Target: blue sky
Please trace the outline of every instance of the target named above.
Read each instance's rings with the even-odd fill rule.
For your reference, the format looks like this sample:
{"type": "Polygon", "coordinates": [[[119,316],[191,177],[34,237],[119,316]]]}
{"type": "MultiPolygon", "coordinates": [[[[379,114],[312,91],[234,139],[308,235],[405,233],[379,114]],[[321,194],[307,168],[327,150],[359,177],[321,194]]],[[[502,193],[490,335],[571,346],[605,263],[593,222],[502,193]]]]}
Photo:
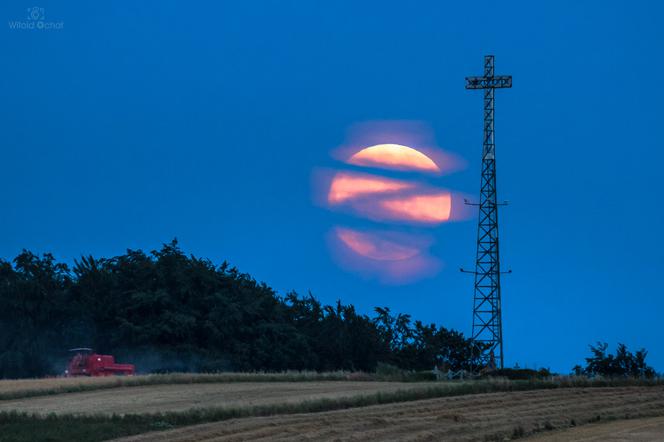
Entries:
{"type": "Polygon", "coordinates": [[[177,236],[184,251],[220,262],[225,259],[281,291],[311,291],[327,303],[340,299],[367,313],[379,305],[469,333],[471,324],[472,280],[457,271],[459,266],[473,267],[476,220],[446,224],[429,231],[437,240],[434,253],[446,263],[442,271],[430,278],[404,285],[385,285],[337,267],[324,243],[326,233],[339,216],[311,203],[311,171],[335,164],[329,152],[345,142],[348,128],[367,121],[418,120],[432,129],[439,146],[468,160],[468,168],[443,178],[444,185],[475,196],[478,192],[482,130],[481,93],[464,89],[464,76],[481,74],[484,54],[496,55],[496,74],[513,74],[514,88],[497,92],[496,132],[499,197],[512,203],[500,213],[502,266],[515,271],[503,281],[505,363],[567,371],[588,354],[587,345],[599,340],[650,349],[649,361],[660,371],[664,370],[661,324],[664,302],[660,281],[664,258],[664,242],[658,230],[664,223],[659,183],[664,147],[660,133],[664,89],[654,86],[664,67],[660,19],[664,8],[660,2],[455,2],[169,2],[60,2],[38,1],[46,22],[62,22],[62,29],[11,29],[8,22],[25,21],[34,2],[4,2],[0,7],[3,55],[0,59],[2,150],[0,165],[0,256],[8,260],[25,248],[70,261],[83,254],[113,256],[129,248],[153,249],[177,236]]]}

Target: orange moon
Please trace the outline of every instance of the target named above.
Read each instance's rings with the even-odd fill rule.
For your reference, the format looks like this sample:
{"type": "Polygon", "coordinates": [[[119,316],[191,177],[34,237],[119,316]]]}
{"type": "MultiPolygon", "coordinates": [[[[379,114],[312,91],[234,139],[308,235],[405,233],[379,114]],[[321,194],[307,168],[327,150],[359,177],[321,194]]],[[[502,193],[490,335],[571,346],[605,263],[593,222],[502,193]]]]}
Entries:
{"type": "Polygon", "coordinates": [[[438,223],[448,221],[451,213],[452,200],[450,193],[441,193],[433,195],[416,195],[404,197],[385,199],[380,202],[381,206],[389,212],[394,218],[429,223],[438,223]]]}
{"type": "MultiPolygon", "coordinates": [[[[421,172],[439,175],[443,169],[426,153],[404,145],[390,143],[372,145],[344,155],[342,161],[355,166],[372,168],[371,172],[358,170],[335,170],[332,175],[324,180],[325,198],[328,207],[374,222],[389,224],[432,226],[449,221],[452,213],[452,193],[426,183],[413,176],[397,178],[397,172],[389,173],[395,177],[382,176],[388,173],[375,170],[380,169],[408,172],[421,172]]],[[[367,275],[376,275],[386,282],[403,283],[436,273],[443,263],[428,251],[434,240],[421,232],[409,232],[401,226],[380,230],[376,227],[366,227],[361,230],[337,225],[332,231],[330,244],[335,258],[342,266],[367,275]]],[[[448,167],[447,160],[440,159],[442,167],[448,167]]]]}
{"type": "Polygon", "coordinates": [[[398,243],[371,233],[365,233],[345,228],[338,227],[337,230],[337,236],[345,245],[356,253],[363,256],[374,260],[385,261],[397,261],[409,259],[417,255],[421,252],[418,248],[398,243]]]}
{"type": "Polygon", "coordinates": [[[367,147],[352,155],[347,161],[350,164],[373,167],[382,167],[403,170],[413,170],[440,173],[441,169],[432,159],[423,153],[413,148],[407,146],[396,144],[380,144],[367,147]]]}
{"type": "Polygon", "coordinates": [[[407,182],[372,175],[340,172],[333,177],[328,195],[328,202],[332,204],[338,204],[359,197],[377,193],[383,193],[394,192],[406,189],[413,188],[414,184],[407,182]]]}

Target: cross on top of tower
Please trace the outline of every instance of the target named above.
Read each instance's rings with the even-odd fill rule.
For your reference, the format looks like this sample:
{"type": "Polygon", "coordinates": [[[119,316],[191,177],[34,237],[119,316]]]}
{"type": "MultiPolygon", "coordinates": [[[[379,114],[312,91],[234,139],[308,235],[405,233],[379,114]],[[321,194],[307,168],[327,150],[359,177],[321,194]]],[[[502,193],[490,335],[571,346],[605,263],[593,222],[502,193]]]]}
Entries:
{"type": "Polygon", "coordinates": [[[507,88],[512,88],[512,76],[506,75],[494,76],[494,56],[492,55],[485,56],[484,69],[484,76],[480,77],[478,76],[466,77],[466,89],[484,89],[507,88]]]}
{"type": "Polygon", "coordinates": [[[480,77],[466,77],[466,89],[484,89],[484,128],[483,159],[495,159],[494,142],[494,90],[498,88],[511,88],[512,84],[512,76],[494,76],[494,55],[487,55],[484,59],[484,76],[480,77]]]}

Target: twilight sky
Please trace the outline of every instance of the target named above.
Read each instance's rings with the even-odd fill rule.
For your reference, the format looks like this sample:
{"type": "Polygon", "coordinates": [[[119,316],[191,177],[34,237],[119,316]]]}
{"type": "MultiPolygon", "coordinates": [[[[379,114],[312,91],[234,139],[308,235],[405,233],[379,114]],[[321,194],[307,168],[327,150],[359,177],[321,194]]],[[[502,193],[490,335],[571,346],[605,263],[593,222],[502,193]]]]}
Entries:
{"type": "MultiPolygon", "coordinates": [[[[426,179],[428,184],[477,198],[482,135],[482,93],[464,90],[464,76],[481,75],[484,54],[496,55],[496,73],[513,75],[513,89],[497,91],[496,132],[499,199],[511,200],[500,216],[502,266],[515,272],[503,279],[503,311],[506,366],[548,367],[566,373],[588,353],[587,345],[599,340],[650,349],[649,363],[664,372],[661,323],[664,306],[661,276],[664,264],[664,213],[660,185],[664,146],[659,131],[663,115],[664,89],[655,86],[664,69],[662,3],[654,1],[510,2],[391,2],[387,1],[143,2],[63,2],[2,2],[0,105],[3,155],[0,164],[0,258],[11,259],[24,248],[69,262],[81,255],[112,256],[131,248],[155,249],[176,236],[185,252],[229,262],[281,291],[312,292],[327,304],[339,299],[367,313],[379,305],[470,333],[473,279],[458,272],[460,266],[472,268],[475,252],[476,218],[424,226],[396,226],[424,239],[441,268],[418,279],[398,283],[349,269],[330,248],[330,228],[358,224],[357,216],[319,204],[319,175],[343,166],[334,152],[354,141],[357,128],[414,125],[429,137],[428,146],[464,159],[467,165],[449,174],[426,179]],[[32,7],[38,5],[43,22],[63,23],[59,29],[15,29],[10,22],[27,22],[32,7]]],[[[381,220],[363,220],[382,231],[396,227],[381,220]]]]}

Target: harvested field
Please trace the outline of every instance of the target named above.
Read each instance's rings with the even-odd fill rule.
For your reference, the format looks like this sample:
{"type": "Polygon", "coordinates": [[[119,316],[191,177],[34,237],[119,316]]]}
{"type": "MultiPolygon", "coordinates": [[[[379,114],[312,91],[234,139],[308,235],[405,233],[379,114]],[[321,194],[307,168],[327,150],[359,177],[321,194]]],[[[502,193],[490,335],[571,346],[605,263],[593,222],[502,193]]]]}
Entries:
{"type": "Polygon", "coordinates": [[[428,388],[432,383],[371,382],[351,381],[332,381],[312,382],[250,382],[177,384],[124,387],[94,391],[53,395],[0,401],[0,411],[14,410],[40,414],[57,413],[85,414],[90,413],[122,414],[131,413],[151,413],[171,411],[182,411],[194,408],[225,407],[238,407],[302,402],[308,400],[330,399],[409,389],[428,388]]]}
{"type": "Polygon", "coordinates": [[[269,440],[283,441],[300,440],[380,440],[385,441],[424,440],[469,441],[502,440],[507,437],[522,437],[529,434],[605,420],[657,416],[664,416],[664,387],[574,388],[469,395],[374,406],[319,413],[246,418],[180,428],[163,432],[154,432],[122,439],[123,442],[163,442],[269,440]]]}
{"type": "Polygon", "coordinates": [[[524,441],[533,442],[567,442],[571,441],[586,442],[661,442],[664,438],[664,417],[623,420],[605,423],[591,424],[581,427],[577,427],[545,434],[536,435],[528,438],[524,441]]]}
{"type": "Polygon", "coordinates": [[[12,380],[0,380],[0,400],[44,395],[122,387],[149,385],[241,382],[292,382],[358,380],[368,381],[373,380],[369,375],[363,373],[333,372],[320,373],[314,372],[251,373],[230,373],[197,374],[183,373],[141,375],[125,377],[89,377],[24,379],[12,380]]]}
{"type": "Polygon", "coordinates": [[[98,386],[102,388],[117,384],[119,378],[111,377],[82,377],[80,378],[52,378],[30,379],[8,380],[0,380],[0,396],[8,396],[14,394],[20,394],[26,392],[50,391],[65,390],[78,387],[87,388],[98,386]]]}

